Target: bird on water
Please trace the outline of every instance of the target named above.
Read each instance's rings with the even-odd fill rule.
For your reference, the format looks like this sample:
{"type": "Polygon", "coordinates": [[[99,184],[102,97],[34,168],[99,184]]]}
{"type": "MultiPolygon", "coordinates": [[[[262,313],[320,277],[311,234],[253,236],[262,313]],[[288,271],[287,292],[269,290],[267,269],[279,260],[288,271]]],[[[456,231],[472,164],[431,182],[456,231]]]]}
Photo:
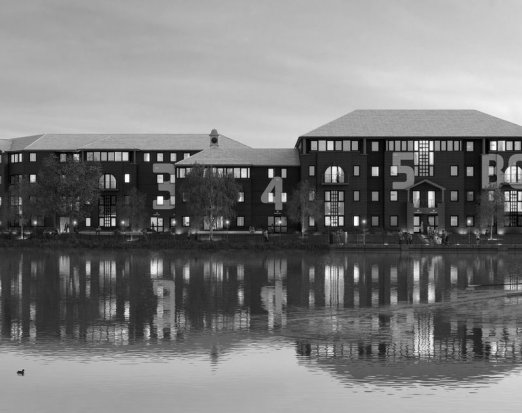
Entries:
{"type": "Polygon", "coordinates": [[[24,369],[17,371],[17,375],[19,375],[23,376],[24,374],[24,369]]]}

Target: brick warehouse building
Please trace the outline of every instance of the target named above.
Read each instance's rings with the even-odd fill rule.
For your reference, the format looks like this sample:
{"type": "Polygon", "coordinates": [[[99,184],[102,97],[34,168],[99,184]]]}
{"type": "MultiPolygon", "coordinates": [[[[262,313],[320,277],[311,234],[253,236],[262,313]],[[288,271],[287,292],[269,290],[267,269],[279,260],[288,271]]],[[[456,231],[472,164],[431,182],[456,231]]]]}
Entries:
{"type": "MultiPolygon", "coordinates": [[[[190,229],[190,211],[177,187],[189,168],[196,163],[212,166],[234,175],[242,187],[236,215],[230,222],[221,219],[219,227],[242,230],[252,226],[278,232],[298,230],[286,217],[286,201],[299,181],[308,180],[313,184],[315,198],[324,202],[324,218],[309,221],[311,228],[318,231],[337,229],[352,231],[364,225],[373,229],[420,231],[429,228],[462,231],[478,225],[477,201],[485,187],[500,186],[506,201],[503,215],[498,218],[498,231],[519,231],[522,227],[522,170],[518,163],[522,161],[522,126],[473,110],[357,110],[299,137],[294,149],[255,149],[216,133],[184,135],[168,134],[48,134],[0,140],[0,202],[4,209],[10,204],[5,199],[8,186],[20,175],[26,175],[32,180],[38,180],[38,171],[44,158],[53,153],[62,161],[69,157],[88,162],[99,162],[103,170],[102,193],[97,211],[78,227],[120,228],[116,201],[134,187],[146,194],[151,226],[160,231],[190,229]]],[[[50,221],[37,216],[30,221],[32,226],[48,226],[50,221]]],[[[62,231],[68,219],[62,216],[58,222],[62,231]]]]}

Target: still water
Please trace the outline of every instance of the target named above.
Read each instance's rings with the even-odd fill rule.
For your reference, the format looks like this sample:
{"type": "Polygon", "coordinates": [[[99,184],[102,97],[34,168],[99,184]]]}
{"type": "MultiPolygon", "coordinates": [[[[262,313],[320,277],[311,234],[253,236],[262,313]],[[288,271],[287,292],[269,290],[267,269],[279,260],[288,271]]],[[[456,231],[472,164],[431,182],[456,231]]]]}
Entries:
{"type": "Polygon", "coordinates": [[[0,254],[0,412],[157,412],[166,410],[184,412],[319,412],[370,411],[403,412],[464,412],[519,411],[522,400],[522,266],[518,256],[506,254],[477,255],[453,254],[425,255],[277,252],[245,252],[223,253],[78,251],[60,252],[2,250],[0,254]],[[25,369],[25,376],[16,375],[19,369],[25,369]]]}

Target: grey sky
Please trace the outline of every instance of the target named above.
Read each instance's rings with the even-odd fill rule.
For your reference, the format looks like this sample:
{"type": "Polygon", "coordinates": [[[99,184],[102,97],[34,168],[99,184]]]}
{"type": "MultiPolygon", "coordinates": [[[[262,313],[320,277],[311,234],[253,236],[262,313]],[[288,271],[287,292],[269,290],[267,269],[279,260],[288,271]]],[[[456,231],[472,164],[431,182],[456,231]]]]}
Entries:
{"type": "Polygon", "coordinates": [[[93,0],[0,0],[0,137],[13,137],[41,133],[83,132],[176,133],[206,133],[215,127],[222,134],[256,147],[291,147],[300,135],[355,109],[406,108],[458,108],[477,109],[522,125],[522,23],[522,2],[505,0],[433,1],[406,0],[322,1],[298,0],[259,1],[93,0]]]}

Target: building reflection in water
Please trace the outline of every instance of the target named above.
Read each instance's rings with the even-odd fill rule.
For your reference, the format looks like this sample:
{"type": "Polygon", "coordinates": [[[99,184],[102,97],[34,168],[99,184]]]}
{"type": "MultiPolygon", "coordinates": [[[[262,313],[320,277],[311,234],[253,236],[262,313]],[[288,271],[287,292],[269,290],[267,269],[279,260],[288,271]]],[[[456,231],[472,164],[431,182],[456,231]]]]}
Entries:
{"type": "Polygon", "coordinates": [[[515,257],[492,255],[442,255],[414,256],[334,254],[210,254],[204,258],[193,255],[149,253],[64,253],[25,251],[4,256],[0,264],[1,312],[1,336],[3,341],[15,342],[55,340],[122,346],[132,343],[162,343],[188,339],[194,332],[265,332],[297,339],[297,355],[324,361],[340,355],[349,359],[413,357],[419,359],[436,358],[462,360],[470,358],[492,359],[498,357],[518,359],[521,355],[519,313],[512,310],[518,302],[518,295],[509,295],[519,290],[520,269],[515,257]]]}

